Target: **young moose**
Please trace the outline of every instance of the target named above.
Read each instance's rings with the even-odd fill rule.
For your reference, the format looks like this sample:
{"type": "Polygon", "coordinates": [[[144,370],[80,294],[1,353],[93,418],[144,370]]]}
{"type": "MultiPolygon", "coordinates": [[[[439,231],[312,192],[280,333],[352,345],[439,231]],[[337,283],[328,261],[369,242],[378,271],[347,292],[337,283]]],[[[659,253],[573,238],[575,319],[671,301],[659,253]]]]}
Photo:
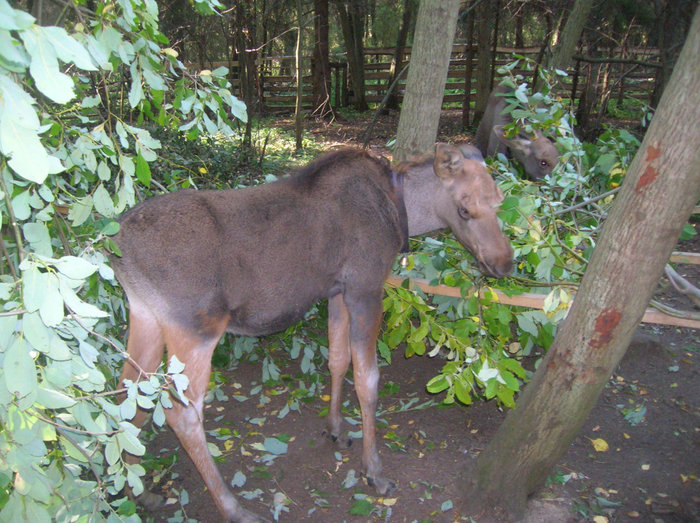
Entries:
{"type": "MultiPolygon", "coordinates": [[[[393,490],[396,484],[382,475],[375,434],[378,373],[376,357],[376,339],[381,319],[383,285],[398,252],[406,245],[409,236],[449,227],[460,241],[475,256],[482,271],[500,278],[512,271],[512,247],[499,229],[496,214],[503,195],[487,172],[480,154],[442,144],[437,145],[434,161],[404,165],[395,173],[385,159],[360,150],[344,149],[322,157],[290,177],[265,185],[230,191],[183,191],[154,198],[125,213],[116,240],[122,254],[111,261],[129,300],[130,328],[127,348],[129,356],[120,379],[136,381],[157,368],[164,350],[186,364],[188,406],[177,401],[165,416],[199,471],[220,512],[227,521],[250,522],[263,520],[241,507],[223,480],[208,451],[203,426],[203,401],[210,377],[210,358],[223,332],[257,336],[279,331],[301,319],[309,307],[319,299],[328,298],[331,401],[328,422],[329,436],[342,444],[340,390],[351,360],[363,422],[362,466],[369,483],[382,495],[393,490]]],[[[140,411],[134,423],[141,424],[146,414],[140,411]]]]}
{"type": "Polygon", "coordinates": [[[533,137],[523,133],[513,138],[506,137],[504,133],[504,126],[512,121],[510,114],[502,114],[507,104],[504,94],[512,93],[512,89],[502,85],[494,89],[490,95],[484,114],[477,130],[475,144],[484,156],[492,156],[498,153],[511,154],[523,167],[527,176],[534,180],[541,180],[551,173],[559,159],[559,152],[553,143],[538,130],[535,130],[533,137]]]}

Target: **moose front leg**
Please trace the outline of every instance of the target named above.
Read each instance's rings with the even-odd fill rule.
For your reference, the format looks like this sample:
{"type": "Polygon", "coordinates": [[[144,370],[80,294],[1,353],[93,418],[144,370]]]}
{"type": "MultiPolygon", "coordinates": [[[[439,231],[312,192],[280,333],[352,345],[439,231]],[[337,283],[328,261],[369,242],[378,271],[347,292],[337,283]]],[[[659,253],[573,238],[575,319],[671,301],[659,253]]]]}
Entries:
{"type": "Polygon", "coordinates": [[[382,468],[376,442],[376,428],[375,423],[379,375],[376,356],[376,344],[382,310],[381,295],[372,299],[365,298],[355,301],[346,300],[350,316],[350,343],[352,358],[355,387],[361,410],[363,433],[363,446],[362,459],[363,471],[370,485],[374,486],[379,494],[386,495],[396,490],[396,483],[382,476],[382,468]]]}

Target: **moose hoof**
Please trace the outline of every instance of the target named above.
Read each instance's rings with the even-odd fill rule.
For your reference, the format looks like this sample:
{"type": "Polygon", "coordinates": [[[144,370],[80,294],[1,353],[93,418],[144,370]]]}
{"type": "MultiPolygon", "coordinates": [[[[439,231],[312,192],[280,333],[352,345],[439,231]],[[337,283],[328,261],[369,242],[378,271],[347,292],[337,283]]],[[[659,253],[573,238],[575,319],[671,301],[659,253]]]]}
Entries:
{"type": "Polygon", "coordinates": [[[323,435],[329,439],[337,445],[341,449],[347,449],[352,445],[353,439],[347,435],[341,436],[334,434],[328,430],[324,430],[323,435]]]}
{"type": "Polygon", "coordinates": [[[367,482],[369,486],[374,487],[378,494],[384,496],[388,496],[394,493],[398,489],[397,484],[393,481],[383,477],[377,477],[373,478],[366,475],[367,482]]]}

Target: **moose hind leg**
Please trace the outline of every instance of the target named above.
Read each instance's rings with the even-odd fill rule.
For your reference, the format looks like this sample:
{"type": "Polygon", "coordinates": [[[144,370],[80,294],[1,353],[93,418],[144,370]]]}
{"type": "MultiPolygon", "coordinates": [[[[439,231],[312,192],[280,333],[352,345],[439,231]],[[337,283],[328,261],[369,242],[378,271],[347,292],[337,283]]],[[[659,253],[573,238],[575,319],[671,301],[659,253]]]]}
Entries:
{"type": "MultiPolygon", "coordinates": [[[[129,334],[127,344],[128,359],[124,362],[118,388],[123,388],[125,380],[135,382],[146,377],[150,373],[155,372],[162,359],[164,343],[162,331],[156,319],[149,309],[133,298],[130,302],[129,315],[129,334]]],[[[158,509],[164,502],[164,497],[146,490],[138,496],[134,496],[127,486],[127,494],[134,498],[137,503],[151,511],[158,509]]],[[[137,427],[142,427],[149,413],[139,408],[131,422],[137,427]]],[[[136,464],[140,462],[140,457],[127,454],[125,458],[128,464],[136,464]]],[[[120,393],[119,398],[122,402],[126,397],[126,393],[120,393]]]]}
{"type": "Polygon", "coordinates": [[[329,299],[328,306],[329,366],[331,377],[331,396],[329,408],[327,435],[342,448],[348,448],[352,443],[352,438],[342,435],[341,394],[344,379],[350,364],[349,313],[341,293],[329,299]]]}
{"type": "Polygon", "coordinates": [[[379,378],[376,355],[376,344],[382,310],[381,290],[376,296],[363,297],[358,300],[350,301],[346,299],[350,314],[350,341],[356,393],[360,404],[363,430],[363,448],[362,457],[363,471],[370,485],[374,486],[380,495],[388,495],[396,489],[397,484],[381,475],[382,468],[376,442],[376,429],[375,422],[377,398],[377,389],[379,378]]]}
{"type": "Polygon", "coordinates": [[[227,521],[245,523],[259,523],[265,520],[246,510],[241,506],[226,485],[208,450],[203,422],[203,407],[204,397],[208,387],[211,370],[211,357],[217,343],[225,328],[224,322],[217,334],[203,339],[199,335],[190,333],[183,329],[173,328],[166,329],[166,343],[169,358],[175,356],[186,365],[184,371],[190,381],[184,395],[189,399],[188,406],[174,400],[172,409],[165,409],[166,419],[195,465],[211,495],[219,511],[227,521]]]}

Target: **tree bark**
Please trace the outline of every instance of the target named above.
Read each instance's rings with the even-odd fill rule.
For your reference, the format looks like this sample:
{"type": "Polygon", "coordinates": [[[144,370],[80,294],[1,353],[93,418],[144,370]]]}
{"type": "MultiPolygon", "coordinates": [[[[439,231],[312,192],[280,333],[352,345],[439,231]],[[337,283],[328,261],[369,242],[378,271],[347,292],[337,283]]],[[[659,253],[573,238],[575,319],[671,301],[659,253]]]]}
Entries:
{"type": "Polygon", "coordinates": [[[576,0],[573,8],[567,19],[566,23],[558,41],[548,65],[551,68],[565,70],[572,64],[572,58],[575,53],[577,45],[593,5],[593,0],[576,0]]]}
{"type": "Polygon", "coordinates": [[[641,318],[680,233],[700,195],[700,126],[696,125],[700,117],[700,70],[697,66],[697,57],[700,53],[700,14],[698,10],[668,86],[640,149],[634,159],[604,227],[572,307],[553,344],[513,410],[509,414],[486,449],[463,470],[465,491],[459,514],[468,515],[481,522],[492,518],[501,521],[521,516],[528,495],[536,491],[573,440],[624,353],[641,318]]]}
{"type": "Polygon", "coordinates": [[[363,111],[368,108],[365,95],[364,64],[364,48],[363,41],[365,16],[363,6],[356,2],[346,3],[336,0],[336,5],[345,43],[353,93],[352,102],[357,110],[363,111]]]}
{"type": "Polygon", "coordinates": [[[332,113],[330,94],[331,92],[331,82],[329,56],[329,0],[314,0],[314,42],[312,64],[313,114],[323,117],[332,113]]]}
{"type": "MultiPolygon", "coordinates": [[[[390,76],[387,85],[388,87],[393,84],[397,76],[403,68],[402,64],[404,59],[405,53],[404,49],[406,45],[409,30],[417,5],[417,0],[405,0],[401,25],[397,37],[396,46],[390,67],[390,76]]],[[[399,105],[396,88],[390,93],[386,104],[386,108],[391,109],[397,109],[399,105]]]]}
{"type": "Polygon", "coordinates": [[[303,84],[302,51],[302,19],[303,7],[302,0],[297,0],[296,4],[298,24],[297,38],[295,52],[296,91],[295,116],[295,149],[297,153],[301,151],[302,147],[303,124],[302,120],[303,84]]]}
{"type": "Polygon", "coordinates": [[[398,162],[414,155],[424,153],[433,149],[437,133],[445,86],[460,3],[459,0],[440,1],[422,1],[419,6],[405,96],[400,114],[394,158],[398,162]]]}
{"type": "Polygon", "coordinates": [[[482,1],[476,9],[476,21],[477,29],[476,33],[477,45],[477,62],[475,104],[473,122],[479,122],[481,119],[486,108],[491,89],[490,74],[492,58],[491,51],[492,18],[493,10],[491,2],[482,1]]]}
{"type": "Polygon", "coordinates": [[[466,40],[467,44],[466,51],[465,84],[465,97],[462,110],[462,123],[463,127],[468,127],[470,123],[471,101],[472,97],[471,93],[472,87],[473,68],[474,48],[474,13],[470,12],[467,15],[465,34],[466,32],[466,40]]]}

